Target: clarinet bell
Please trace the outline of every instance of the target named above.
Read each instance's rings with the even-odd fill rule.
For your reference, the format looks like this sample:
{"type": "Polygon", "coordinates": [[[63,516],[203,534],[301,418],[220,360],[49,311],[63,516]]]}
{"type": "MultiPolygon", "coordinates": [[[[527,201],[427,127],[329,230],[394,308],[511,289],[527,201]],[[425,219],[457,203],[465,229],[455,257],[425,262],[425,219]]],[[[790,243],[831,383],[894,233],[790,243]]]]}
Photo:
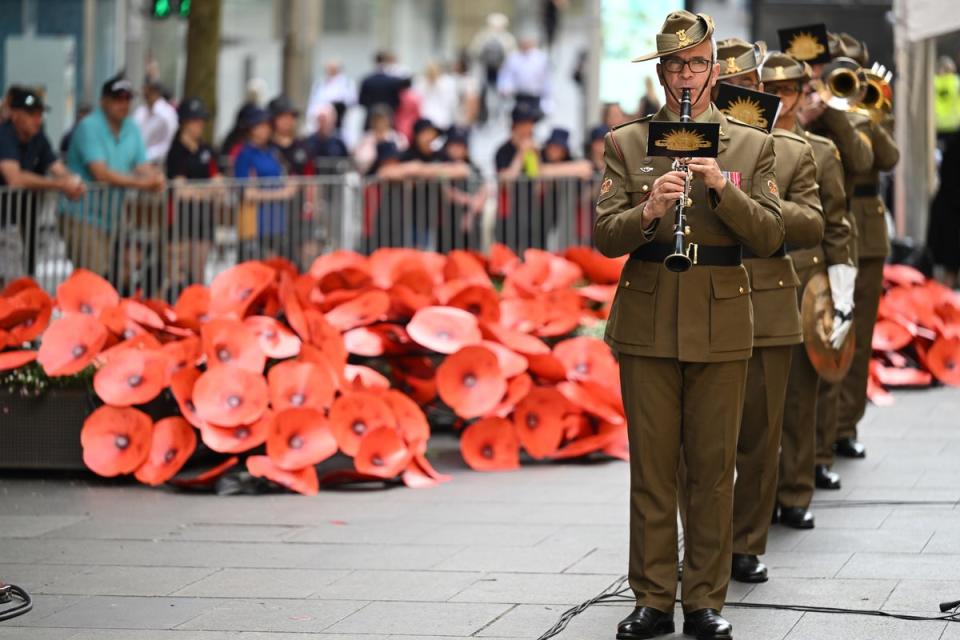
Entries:
{"type": "Polygon", "coordinates": [[[666,257],[663,263],[667,270],[676,273],[686,272],[692,267],[692,261],[688,256],[682,253],[673,253],[666,257]]]}

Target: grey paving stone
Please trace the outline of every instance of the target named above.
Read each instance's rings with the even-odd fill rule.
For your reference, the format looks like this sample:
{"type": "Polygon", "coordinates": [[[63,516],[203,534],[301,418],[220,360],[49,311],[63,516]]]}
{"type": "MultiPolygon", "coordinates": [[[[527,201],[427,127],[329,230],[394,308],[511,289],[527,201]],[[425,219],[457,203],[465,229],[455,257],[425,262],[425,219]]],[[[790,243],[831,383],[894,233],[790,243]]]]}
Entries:
{"type": "Polygon", "coordinates": [[[276,542],[289,539],[295,534],[303,530],[303,527],[293,525],[283,526],[255,524],[242,525],[238,524],[192,523],[178,526],[164,536],[175,539],[195,541],[206,540],[221,542],[276,542]]]}
{"type": "Polygon", "coordinates": [[[914,488],[907,487],[903,488],[883,487],[870,488],[866,487],[859,487],[852,490],[848,497],[852,500],[912,501],[918,501],[955,502],[960,500],[960,488],[949,489],[945,488],[936,489],[914,488]]]}
{"type": "Polygon", "coordinates": [[[960,580],[941,580],[937,581],[917,579],[918,580],[901,580],[885,603],[883,609],[893,611],[902,611],[939,613],[939,603],[945,601],[954,601],[960,599],[960,580]]]}
{"type": "Polygon", "coordinates": [[[47,532],[43,537],[56,540],[73,539],[125,540],[136,540],[153,541],[168,537],[170,533],[178,528],[177,522],[120,518],[98,518],[84,519],[77,523],[47,532]]]}
{"type": "Polygon", "coordinates": [[[62,577],[47,584],[40,592],[50,594],[100,595],[127,596],[166,596],[213,573],[214,569],[167,567],[96,566],[83,568],[80,572],[62,577]]]}
{"type": "Polygon", "coordinates": [[[550,535],[558,531],[559,527],[552,525],[528,524],[493,524],[461,523],[457,522],[440,526],[436,528],[423,538],[430,544],[462,545],[467,546],[532,546],[544,541],[550,535]]]}
{"type": "MultiPolygon", "coordinates": [[[[180,629],[218,630],[233,631],[261,631],[301,633],[318,633],[364,607],[367,602],[300,600],[255,599],[251,600],[234,600],[209,608],[206,612],[178,625],[180,629]]],[[[383,630],[372,629],[370,633],[376,633],[383,630]]]]}
{"type": "Polygon", "coordinates": [[[878,529],[893,511],[895,507],[849,507],[843,508],[831,507],[819,507],[815,499],[810,508],[815,515],[817,530],[832,529],[878,529]]]}
{"type": "Polygon", "coordinates": [[[552,626],[569,606],[565,605],[517,605],[510,610],[476,635],[482,637],[536,638],[552,626]]]}
{"type": "Polygon", "coordinates": [[[43,619],[43,626],[86,628],[153,629],[171,629],[216,606],[216,602],[211,600],[180,598],[92,596],[72,606],[43,619]]]}
{"type": "Polygon", "coordinates": [[[494,604],[445,602],[441,603],[374,602],[329,628],[329,632],[352,634],[387,632],[396,635],[410,635],[420,637],[442,635],[461,637],[470,636],[496,619],[509,609],[512,605],[494,604]]]}
{"type": "Polygon", "coordinates": [[[84,520],[84,516],[38,515],[0,515],[0,538],[29,538],[42,535],[84,520]]]}
{"type": "Polygon", "coordinates": [[[45,588],[52,583],[83,571],[87,567],[75,565],[49,565],[36,563],[28,564],[11,564],[1,563],[0,568],[0,578],[5,582],[18,585],[31,593],[45,593],[45,588]]]}
{"type": "Polygon", "coordinates": [[[432,569],[456,571],[483,571],[536,573],[549,572],[560,573],[588,555],[594,549],[586,545],[547,545],[543,544],[535,547],[470,547],[462,550],[437,563],[432,569]]]}
{"type": "Polygon", "coordinates": [[[744,602],[755,603],[790,604],[867,609],[879,609],[897,585],[897,580],[865,580],[782,578],[759,584],[744,598],[744,602]]]}
{"type": "Polygon", "coordinates": [[[385,520],[383,521],[366,521],[336,524],[328,523],[302,528],[292,533],[284,539],[291,542],[348,543],[377,544],[426,544],[428,535],[437,527],[434,523],[404,520],[385,520]]]}
{"type": "Polygon", "coordinates": [[[564,573],[575,574],[579,573],[588,574],[608,574],[625,573],[628,568],[628,557],[629,553],[628,544],[624,544],[615,548],[599,548],[594,550],[564,571],[564,573]]]}
{"type": "Polygon", "coordinates": [[[538,523],[573,524],[587,522],[594,524],[609,524],[627,526],[629,517],[625,504],[620,508],[613,508],[609,505],[590,503],[582,504],[545,504],[538,506],[531,506],[523,516],[521,516],[520,521],[538,523]]]}
{"type": "Polygon", "coordinates": [[[33,602],[33,609],[28,613],[3,623],[4,627],[34,627],[57,626],[70,626],[68,625],[48,625],[45,621],[58,613],[87,600],[88,596],[67,596],[57,595],[31,594],[33,602]]]}
{"type": "MultiPolygon", "coordinates": [[[[722,614],[733,625],[734,637],[752,640],[782,640],[796,625],[803,614],[799,612],[771,610],[746,609],[729,606],[724,608],[722,614]]],[[[678,623],[682,622],[682,618],[678,616],[678,623]]]]}
{"type": "Polygon", "coordinates": [[[794,529],[780,525],[774,525],[770,527],[768,536],[767,547],[767,551],[787,551],[795,549],[798,545],[812,533],[810,530],[800,530],[794,529]]]}
{"type": "Polygon", "coordinates": [[[8,623],[0,623],[0,639],[5,640],[73,640],[78,632],[74,629],[64,628],[29,628],[25,627],[17,628],[8,626],[8,623]]]}
{"type": "MultiPolygon", "coordinates": [[[[68,640],[294,640],[305,637],[304,635],[295,633],[271,632],[206,631],[192,630],[167,630],[137,631],[134,639],[129,630],[119,630],[97,629],[81,631],[70,636],[68,640]]],[[[318,634],[313,636],[322,640],[388,640],[386,635],[362,635],[318,634]]]]}
{"type": "Polygon", "coordinates": [[[960,551],[960,536],[958,530],[954,529],[952,530],[938,531],[931,538],[923,549],[923,553],[938,554],[948,554],[960,551]]]}
{"type": "Polygon", "coordinates": [[[299,569],[246,569],[228,568],[219,571],[183,588],[171,595],[190,597],[245,598],[308,598],[324,586],[348,574],[349,570],[299,569]]]}
{"type": "Polygon", "coordinates": [[[767,565],[771,579],[790,578],[829,578],[835,576],[854,554],[849,552],[811,552],[792,551],[788,552],[769,552],[761,556],[761,560],[767,565]]]}
{"type": "Polygon", "coordinates": [[[941,507],[911,508],[901,507],[894,510],[881,526],[881,529],[905,529],[909,530],[922,529],[940,532],[947,531],[960,532],[960,512],[947,507],[941,507]]]}
{"type": "Polygon", "coordinates": [[[438,602],[449,600],[469,587],[479,579],[483,579],[480,573],[432,571],[385,571],[357,570],[317,590],[313,597],[322,600],[359,600],[363,599],[381,601],[415,601],[438,602]]]}
{"type": "Polygon", "coordinates": [[[932,536],[933,531],[912,531],[908,532],[892,530],[869,530],[815,529],[795,547],[795,551],[808,551],[827,550],[841,552],[865,551],[916,552],[922,551],[932,536]]]}
{"type": "Polygon", "coordinates": [[[478,602],[534,604],[578,604],[597,595],[616,581],[619,575],[524,574],[491,573],[478,580],[470,587],[464,590],[452,599],[456,602],[478,602]]]}
{"type": "Polygon", "coordinates": [[[947,624],[943,622],[919,622],[860,616],[806,613],[787,636],[785,640],[823,640],[829,638],[841,638],[845,640],[938,640],[947,624]]]}
{"type": "Polygon", "coordinates": [[[960,574],[960,555],[931,554],[866,553],[856,553],[837,575],[838,578],[916,579],[918,575],[930,580],[953,580],[960,574]]]}
{"type": "Polygon", "coordinates": [[[542,543],[547,544],[590,544],[600,548],[610,548],[627,547],[629,540],[629,529],[619,525],[569,524],[565,524],[557,531],[546,538],[542,543]]]}

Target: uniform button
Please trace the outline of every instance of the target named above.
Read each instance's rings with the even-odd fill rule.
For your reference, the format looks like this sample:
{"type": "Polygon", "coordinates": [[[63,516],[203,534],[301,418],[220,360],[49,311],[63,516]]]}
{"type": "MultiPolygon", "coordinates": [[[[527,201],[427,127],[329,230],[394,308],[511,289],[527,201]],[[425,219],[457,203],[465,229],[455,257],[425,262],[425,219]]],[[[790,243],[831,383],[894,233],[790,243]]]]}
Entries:
{"type": "Polygon", "coordinates": [[[778,282],[779,286],[782,287],[784,286],[784,282],[781,280],[779,281],[778,282]]]}
{"type": "Polygon", "coordinates": [[[687,198],[686,204],[686,208],[691,208],[694,206],[694,202],[691,198],[687,198]]]}
{"type": "Polygon", "coordinates": [[[884,213],[884,208],[882,205],[878,205],[877,210],[878,213],[880,214],[884,213]]]}
{"type": "Polygon", "coordinates": [[[649,186],[645,184],[641,187],[642,192],[645,192],[649,191],[649,186]]]}
{"type": "Polygon", "coordinates": [[[686,235],[690,235],[692,231],[691,227],[688,225],[687,227],[686,225],[684,230],[686,235]]]}
{"type": "Polygon", "coordinates": [[[626,281],[625,282],[625,286],[628,287],[630,286],[630,281],[628,280],[626,281]]]}
{"type": "Polygon", "coordinates": [[[818,264],[819,262],[819,258],[815,256],[813,259],[814,264],[818,264]]]}
{"type": "Polygon", "coordinates": [[[742,294],[744,293],[744,289],[741,285],[741,287],[739,287],[739,293],[742,294]]]}

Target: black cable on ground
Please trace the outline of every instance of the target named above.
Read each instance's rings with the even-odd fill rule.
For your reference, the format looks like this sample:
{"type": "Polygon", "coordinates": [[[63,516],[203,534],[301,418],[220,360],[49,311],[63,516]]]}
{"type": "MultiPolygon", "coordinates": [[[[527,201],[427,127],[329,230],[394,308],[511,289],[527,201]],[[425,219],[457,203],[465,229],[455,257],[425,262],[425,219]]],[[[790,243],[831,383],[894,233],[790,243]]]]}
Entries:
{"type": "Polygon", "coordinates": [[[25,614],[31,610],[33,605],[31,596],[23,589],[15,585],[7,585],[0,582],[0,606],[4,605],[11,602],[15,599],[19,599],[22,603],[5,610],[0,610],[0,621],[4,621],[25,614]]]}
{"type": "MultiPolygon", "coordinates": [[[[912,621],[943,621],[960,623],[960,600],[938,604],[942,615],[915,615],[876,610],[839,608],[804,605],[761,603],[727,602],[724,607],[792,611],[803,612],[884,617],[912,621]]],[[[628,603],[633,604],[635,599],[626,584],[628,576],[622,576],[609,587],[595,597],[565,611],[554,625],[540,636],[536,640],[548,640],[562,633],[573,619],[591,606],[628,603]]],[[[679,598],[675,603],[680,603],[679,598]]]]}

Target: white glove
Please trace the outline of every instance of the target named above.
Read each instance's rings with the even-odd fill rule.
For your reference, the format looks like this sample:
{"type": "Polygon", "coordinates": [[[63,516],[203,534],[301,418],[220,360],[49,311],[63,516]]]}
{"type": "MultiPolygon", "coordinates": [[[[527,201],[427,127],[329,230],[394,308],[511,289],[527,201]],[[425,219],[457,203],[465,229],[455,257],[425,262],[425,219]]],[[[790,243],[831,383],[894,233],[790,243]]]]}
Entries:
{"type": "Polygon", "coordinates": [[[828,267],[828,275],[834,309],[833,328],[829,339],[833,348],[837,351],[841,348],[852,325],[854,304],[853,299],[857,272],[857,268],[847,264],[836,264],[828,267]]]}

